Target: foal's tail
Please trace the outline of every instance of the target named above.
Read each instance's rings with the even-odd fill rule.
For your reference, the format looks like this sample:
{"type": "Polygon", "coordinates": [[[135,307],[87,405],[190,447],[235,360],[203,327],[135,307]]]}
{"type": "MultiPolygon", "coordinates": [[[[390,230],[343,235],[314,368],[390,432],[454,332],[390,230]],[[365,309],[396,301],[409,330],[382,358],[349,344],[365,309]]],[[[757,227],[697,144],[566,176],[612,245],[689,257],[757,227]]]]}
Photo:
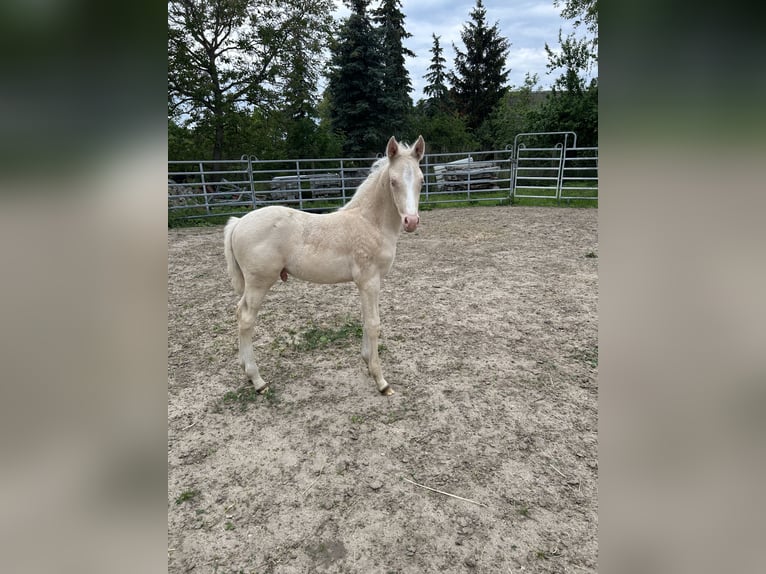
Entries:
{"type": "Polygon", "coordinates": [[[243,295],[245,286],[244,277],[240,267],[234,255],[232,248],[232,234],[240,218],[230,217],[224,229],[224,250],[228,273],[231,279],[232,285],[235,291],[239,295],[243,295]]]}

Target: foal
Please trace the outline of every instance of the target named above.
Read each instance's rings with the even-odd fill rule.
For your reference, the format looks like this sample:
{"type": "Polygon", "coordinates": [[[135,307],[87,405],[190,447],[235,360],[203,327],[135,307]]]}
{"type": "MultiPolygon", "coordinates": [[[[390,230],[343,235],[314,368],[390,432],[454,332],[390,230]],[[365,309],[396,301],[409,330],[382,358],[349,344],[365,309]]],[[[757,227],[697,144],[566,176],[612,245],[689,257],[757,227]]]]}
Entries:
{"type": "Polygon", "coordinates": [[[363,323],[362,355],[379,391],[387,396],[394,393],[383,376],[378,351],[378,340],[380,332],[379,301],[381,282],[393,265],[399,231],[413,232],[419,224],[418,206],[423,177],[419,164],[424,155],[425,145],[421,135],[412,147],[401,144],[392,136],[386,147],[386,155],[374,163],[370,174],[343,208],[329,214],[312,214],[281,206],[269,206],[250,212],[241,218],[230,218],[224,229],[224,247],[227,267],[234,289],[241,297],[237,306],[239,333],[239,362],[255,389],[264,390],[268,383],[262,379],[253,353],[252,342],[256,315],[267,292],[280,277],[286,281],[288,273],[309,282],[328,284],[353,281],[360,292],[363,323]]]}

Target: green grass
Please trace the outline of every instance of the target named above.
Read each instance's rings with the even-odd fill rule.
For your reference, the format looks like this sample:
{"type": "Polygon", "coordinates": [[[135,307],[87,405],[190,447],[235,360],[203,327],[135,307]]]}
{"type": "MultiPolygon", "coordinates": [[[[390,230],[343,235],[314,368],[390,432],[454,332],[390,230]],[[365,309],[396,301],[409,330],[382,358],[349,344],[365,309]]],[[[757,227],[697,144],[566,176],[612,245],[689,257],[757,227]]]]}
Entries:
{"type": "MultiPolygon", "coordinates": [[[[434,191],[427,194],[421,193],[419,210],[428,211],[439,208],[485,206],[505,206],[509,205],[532,206],[550,206],[584,208],[598,207],[598,190],[579,190],[575,187],[570,187],[562,191],[562,197],[557,200],[553,195],[549,198],[528,198],[516,195],[511,203],[508,190],[475,191],[468,194],[467,192],[449,193],[434,191]],[[584,196],[588,199],[572,199],[572,195],[584,196]]],[[[231,216],[241,216],[252,210],[250,206],[211,206],[209,216],[203,205],[168,210],[168,228],[189,227],[219,226],[226,223],[231,216]]],[[[331,211],[341,207],[341,200],[329,198],[316,201],[304,201],[304,208],[313,211],[331,211]]],[[[284,204],[298,209],[297,201],[284,204]]],[[[540,193],[540,190],[528,190],[529,193],[540,193]]]]}
{"type": "Polygon", "coordinates": [[[197,207],[193,206],[170,210],[168,212],[168,228],[216,226],[225,224],[230,216],[241,216],[252,210],[246,206],[218,206],[210,208],[210,215],[207,215],[204,205],[197,207]]]}
{"type": "Polygon", "coordinates": [[[224,394],[222,398],[223,404],[229,406],[238,405],[241,410],[245,410],[249,404],[254,402],[259,399],[260,393],[251,385],[246,385],[234,391],[229,391],[224,394]]]}
{"type": "Polygon", "coordinates": [[[313,324],[300,335],[299,342],[295,345],[298,351],[310,351],[325,348],[332,346],[346,346],[357,341],[361,341],[363,333],[363,328],[360,322],[347,316],[339,327],[326,327],[313,324]]]}
{"type": "Polygon", "coordinates": [[[199,490],[192,489],[182,492],[176,499],[174,504],[179,505],[183,503],[194,499],[200,494],[199,490]]]}

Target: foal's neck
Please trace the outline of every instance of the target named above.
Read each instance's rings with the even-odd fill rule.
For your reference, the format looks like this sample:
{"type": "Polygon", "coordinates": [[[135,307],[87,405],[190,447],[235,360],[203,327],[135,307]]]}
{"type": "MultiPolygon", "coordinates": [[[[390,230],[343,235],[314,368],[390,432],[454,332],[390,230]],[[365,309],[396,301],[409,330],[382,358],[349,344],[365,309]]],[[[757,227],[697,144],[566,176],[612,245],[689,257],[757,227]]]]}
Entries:
{"type": "Polygon", "coordinates": [[[364,217],[379,227],[390,231],[398,235],[401,224],[400,217],[389,188],[388,177],[388,165],[380,169],[364,182],[352,200],[346,207],[351,208],[358,208],[364,217]]]}

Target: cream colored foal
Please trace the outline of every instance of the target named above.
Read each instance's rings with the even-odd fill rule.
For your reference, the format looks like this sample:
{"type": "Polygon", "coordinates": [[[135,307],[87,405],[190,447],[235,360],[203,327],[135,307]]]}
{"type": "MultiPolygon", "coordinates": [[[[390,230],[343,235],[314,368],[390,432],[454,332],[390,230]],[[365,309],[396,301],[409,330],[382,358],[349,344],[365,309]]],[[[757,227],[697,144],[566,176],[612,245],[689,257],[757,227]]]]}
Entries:
{"type": "Polygon", "coordinates": [[[353,281],[360,291],[363,323],[362,355],[380,392],[389,396],[393,391],[383,376],[378,351],[378,340],[380,332],[379,301],[381,282],[393,265],[400,230],[413,232],[419,224],[418,205],[423,176],[419,165],[425,151],[424,141],[421,135],[411,147],[399,143],[392,136],[386,147],[386,155],[373,164],[370,174],[343,208],[329,214],[312,214],[281,206],[270,206],[255,210],[240,218],[231,217],[224,229],[224,242],[227,267],[234,289],[241,297],[237,307],[239,334],[239,361],[247,376],[257,390],[264,390],[267,384],[262,378],[255,360],[252,344],[256,315],[267,292],[280,277],[286,281],[288,273],[306,281],[328,284],[353,281]]]}

